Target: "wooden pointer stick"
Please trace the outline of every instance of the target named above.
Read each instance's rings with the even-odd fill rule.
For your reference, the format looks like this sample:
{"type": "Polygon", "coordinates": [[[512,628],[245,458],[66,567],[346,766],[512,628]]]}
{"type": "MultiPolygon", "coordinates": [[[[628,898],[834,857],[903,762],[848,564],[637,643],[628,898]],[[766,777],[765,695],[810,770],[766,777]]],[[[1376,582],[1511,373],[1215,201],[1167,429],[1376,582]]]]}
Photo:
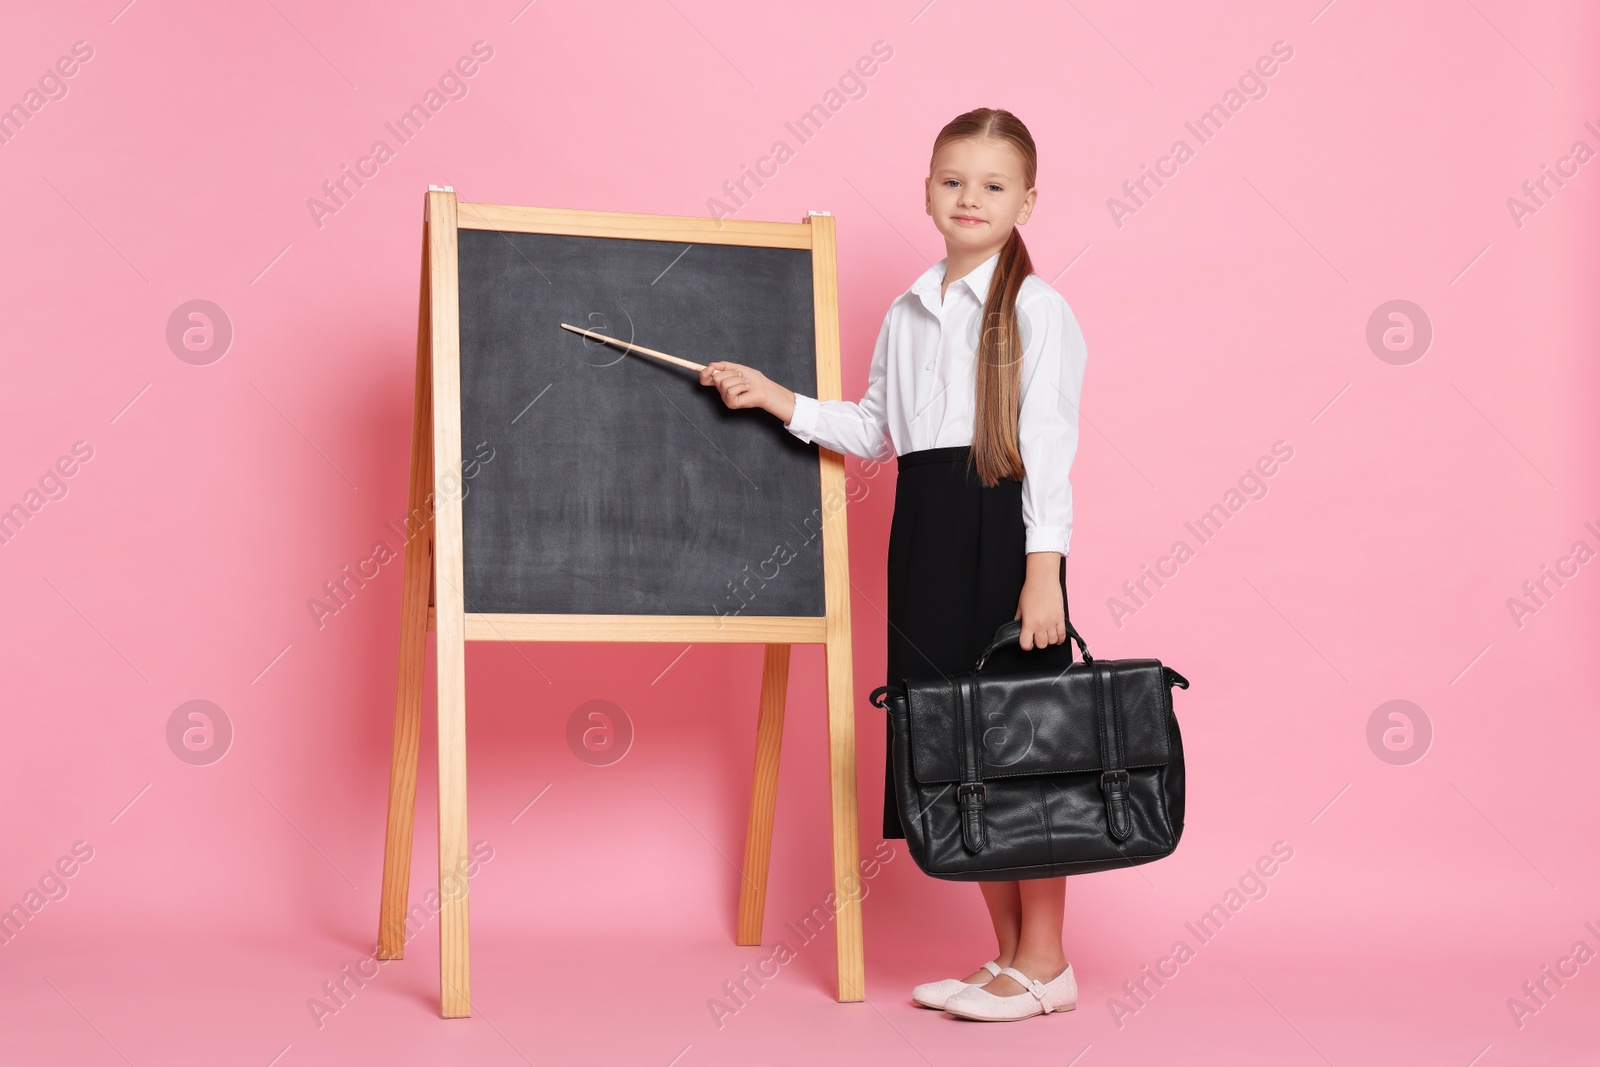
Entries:
{"type": "Polygon", "coordinates": [[[562,322],[561,328],[610,344],[617,345],[625,349],[645,354],[688,369],[699,371],[705,369],[705,365],[697,363],[642,346],[618,340],[611,337],[582,329],[562,322]]]}

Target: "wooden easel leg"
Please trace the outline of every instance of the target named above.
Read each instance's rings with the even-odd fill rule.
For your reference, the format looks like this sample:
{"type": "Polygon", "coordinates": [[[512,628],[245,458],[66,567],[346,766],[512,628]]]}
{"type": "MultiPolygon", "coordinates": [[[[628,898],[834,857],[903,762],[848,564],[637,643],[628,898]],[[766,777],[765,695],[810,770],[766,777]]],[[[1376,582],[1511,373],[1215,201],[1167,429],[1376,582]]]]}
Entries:
{"type": "Polygon", "coordinates": [[[838,982],[838,1002],[864,1000],[864,956],[862,927],[857,788],[855,773],[855,736],[850,632],[847,624],[829,627],[826,645],[826,678],[828,701],[829,766],[831,803],[838,982]]]}
{"type": "MultiPolygon", "coordinates": [[[[864,1000],[864,980],[858,826],[850,609],[851,597],[844,501],[848,498],[843,456],[823,448],[820,452],[823,558],[826,626],[825,641],[831,807],[839,1002],[864,1000]]],[[[826,215],[811,215],[804,220],[811,226],[818,398],[840,398],[840,354],[835,219],[826,215]]]]}
{"type": "Polygon", "coordinates": [[[446,1019],[471,1015],[468,925],[468,841],[465,718],[464,641],[459,630],[451,641],[441,631],[436,639],[439,686],[438,704],[440,925],[441,1011],[446,1019]]]}
{"type": "Polygon", "coordinates": [[[461,480],[461,406],[456,197],[451,190],[428,191],[432,386],[432,462],[429,479],[434,495],[434,575],[438,740],[439,863],[441,1012],[447,1019],[471,1014],[468,942],[468,852],[463,523],[461,480]]]}
{"type": "Polygon", "coordinates": [[[432,507],[427,495],[431,480],[431,389],[428,253],[425,222],[419,307],[419,327],[407,517],[403,521],[404,551],[399,658],[377,958],[387,960],[404,958],[417,772],[431,574],[432,507]]]}
{"type": "Polygon", "coordinates": [[[402,593],[402,626],[380,914],[380,924],[377,959],[400,959],[404,956],[418,763],[422,693],[424,680],[426,640],[428,547],[426,534],[414,538],[420,549],[407,548],[402,593]]]}
{"type": "Polygon", "coordinates": [[[761,941],[771,848],[791,646],[784,644],[767,644],[765,650],[758,717],[755,760],[736,943],[742,945],[759,945],[761,941]]]}

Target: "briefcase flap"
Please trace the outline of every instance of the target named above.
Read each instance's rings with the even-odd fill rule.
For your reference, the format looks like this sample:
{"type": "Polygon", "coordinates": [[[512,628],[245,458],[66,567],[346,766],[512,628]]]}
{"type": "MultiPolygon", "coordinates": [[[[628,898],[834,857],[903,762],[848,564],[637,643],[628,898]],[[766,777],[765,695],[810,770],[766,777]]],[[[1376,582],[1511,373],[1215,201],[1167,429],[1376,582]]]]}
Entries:
{"type": "MultiPolygon", "coordinates": [[[[982,732],[982,778],[1102,770],[1095,682],[1090,665],[1076,662],[1064,672],[977,673],[977,720],[982,732]]],[[[1096,660],[1112,670],[1122,727],[1123,766],[1129,769],[1165,765],[1169,757],[1168,725],[1172,718],[1170,684],[1159,659],[1096,660]]],[[[949,679],[912,679],[905,685],[914,777],[922,785],[959,781],[962,746],[957,730],[956,688],[949,679]]]]}

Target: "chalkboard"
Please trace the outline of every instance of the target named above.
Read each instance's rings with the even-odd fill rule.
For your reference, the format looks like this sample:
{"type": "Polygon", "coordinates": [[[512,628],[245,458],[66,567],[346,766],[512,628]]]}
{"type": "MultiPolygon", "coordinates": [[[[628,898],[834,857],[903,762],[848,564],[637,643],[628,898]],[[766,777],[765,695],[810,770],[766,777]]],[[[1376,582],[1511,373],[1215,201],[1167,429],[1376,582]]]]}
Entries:
{"type": "Polygon", "coordinates": [[[795,439],[775,418],[760,410],[732,411],[691,372],[562,330],[563,322],[703,363],[723,358],[751,365],[798,392],[817,395],[812,252],[804,249],[463,229],[458,234],[462,456],[471,464],[462,503],[465,610],[470,613],[785,616],[824,616],[821,495],[818,448],[795,439]]]}

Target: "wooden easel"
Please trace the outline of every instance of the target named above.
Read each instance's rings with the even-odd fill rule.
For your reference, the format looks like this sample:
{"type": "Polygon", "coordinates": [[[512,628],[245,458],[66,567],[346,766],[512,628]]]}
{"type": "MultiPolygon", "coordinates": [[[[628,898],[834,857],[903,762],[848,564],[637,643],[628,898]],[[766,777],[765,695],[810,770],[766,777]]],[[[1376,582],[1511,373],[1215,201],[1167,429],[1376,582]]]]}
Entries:
{"type": "MultiPolygon", "coordinates": [[[[765,650],[757,723],[753,782],[736,943],[759,946],[762,930],[791,644],[825,645],[838,1001],[860,1001],[864,995],[847,538],[843,506],[822,509],[824,617],[473,614],[464,610],[463,520],[459,476],[448,489],[439,472],[461,472],[461,405],[457,228],[808,248],[812,253],[819,399],[841,396],[834,219],[817,213],[791,224],[531,208],[461,203],[449,187],[429,187],[425,205],[408,519],[419,528],[405,547],[397,691],[377,958],[391,961],[404,956],[427,630],[436,633],[440,885],[458,883],[464,892],[440,903],[441,1012],[447,1018],[470,1016],[468,901],[460,871],[468,855],[465,672],[466,640],[761,643],[765,650]]],[[[844,500],[844,467],[840,455],[820,449],[822,500],[844,500]]]]}

